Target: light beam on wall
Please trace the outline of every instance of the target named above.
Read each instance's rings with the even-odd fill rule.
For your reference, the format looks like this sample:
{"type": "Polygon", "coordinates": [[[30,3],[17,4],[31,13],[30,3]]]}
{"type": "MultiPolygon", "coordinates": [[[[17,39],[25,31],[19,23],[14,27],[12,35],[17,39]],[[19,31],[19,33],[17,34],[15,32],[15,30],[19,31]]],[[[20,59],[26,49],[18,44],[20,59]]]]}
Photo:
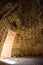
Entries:
{"type": "Polygon", "coordinates": [[[13,47],[14,40],[16,33],[11,30],[9,30],[4,43],[1,55],[1,58],[6,58],[9,57],[7,58],[11,57],[12,45],[13,47]]]}

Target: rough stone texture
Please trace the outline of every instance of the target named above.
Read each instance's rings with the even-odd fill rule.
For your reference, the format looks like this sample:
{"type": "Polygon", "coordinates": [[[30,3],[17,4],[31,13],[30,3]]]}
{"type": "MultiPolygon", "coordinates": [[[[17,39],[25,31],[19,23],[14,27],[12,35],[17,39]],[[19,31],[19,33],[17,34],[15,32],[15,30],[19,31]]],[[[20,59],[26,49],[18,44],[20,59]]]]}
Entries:
{"type": "Polygon", "coordinates": [[[8,23],[6,18],[3,20],[4,19],[0,20],[0,55],[2,50],[3,44],[4,42],[9,28],[9,21],[8,23]]]}
{"type": "MultiPolygon", "coordinates": [[[[16,30],[16,32],[17,34],[15,38],[12,52],[12,56],[14,56],[14,55],[18,57],[19,56],[29,56],[31,54],[34,56],[35,53],[37,57],[38,53],[41,54],[39,53],[43,53],[43,49],[42,51],[43,47],[43,43],[42,36],[40,36],[39,32],[38,34],[39,30],[38,32],[38,26],[37,29],[35,28],[36,29],[35,31],[33,27],[33,29],[29,28],[22,29],[18,30],[20,29],[16,30]],[[36,33],[36,31],[37,31],[37,32],[36,33]],[[34,32],[35,32],[35,33],[34,34],[34,32]]],[[[23,28],[24,28],[24,27],[23,26],[23,28]]]]}
{"type": "MultiPolygon", "coordinates": [[[[39,56],[43,56],[43,7],[42,0],[18,0],[5,14],[2,18],[4,21],[5,19],[4,18],[8,19],[5,21],[8,21],[11,26],[11,31],[12,29],[15,33],[16,31],[16,36],[14,42],[13,49],[12,47],[12,51],[11,54],[12,52],[12,57],[28,57],[33,56],[33,57],[37,56],[35,57],[39,56]]],[[[6,23],[7,25],[7,22],[6,23]]]]}

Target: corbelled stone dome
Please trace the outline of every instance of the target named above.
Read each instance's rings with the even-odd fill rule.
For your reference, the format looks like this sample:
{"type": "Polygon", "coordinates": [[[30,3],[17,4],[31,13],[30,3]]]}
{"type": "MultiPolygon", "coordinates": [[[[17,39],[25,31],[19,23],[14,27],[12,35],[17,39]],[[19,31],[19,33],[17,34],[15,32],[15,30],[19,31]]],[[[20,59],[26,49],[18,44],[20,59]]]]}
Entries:
{"type": "Polygon", "coordinates": [[[11,53],[12,58],[13,57],[30,57],[30,56],[34,57],[37,56],[35,57],[39,56],[43,56],[43,7],[42,0],[20,0],[16,1],[18,0],[13,1],[15,0],[10,1],[10,0],[6,3],[5,4],[5,5],[2,3],[4,5],[3,8],[1,6],[0,17],[0,55],[4,44],[4,42],[5,40],[8,32],[9,30],[10,29],[15,32],[16,32],[16,34],[13,45],[11,53]]]}

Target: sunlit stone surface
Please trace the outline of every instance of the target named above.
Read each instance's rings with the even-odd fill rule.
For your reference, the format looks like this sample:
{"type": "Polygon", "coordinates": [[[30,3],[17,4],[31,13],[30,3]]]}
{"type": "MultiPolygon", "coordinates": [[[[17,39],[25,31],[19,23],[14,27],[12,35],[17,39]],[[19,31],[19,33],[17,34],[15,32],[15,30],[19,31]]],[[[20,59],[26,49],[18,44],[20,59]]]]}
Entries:
{"type": "Polygon", "coordinates": [[[14,40],[16,33],[10,30],[9,30],[6,38],[4,43],[1,55],[1,58],[5,57],[3,58],[10,57],[11,57],[11,53],[14,40]]]}

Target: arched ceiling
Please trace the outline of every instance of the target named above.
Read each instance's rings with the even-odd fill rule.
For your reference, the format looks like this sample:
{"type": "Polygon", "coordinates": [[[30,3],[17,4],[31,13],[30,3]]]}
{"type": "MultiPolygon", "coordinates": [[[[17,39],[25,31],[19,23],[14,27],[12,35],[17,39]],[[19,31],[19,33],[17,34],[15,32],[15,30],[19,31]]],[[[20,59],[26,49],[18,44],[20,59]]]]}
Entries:
{"type": "MultiPolygon", "coordinates": [[[[21,21],[23,26],[24,25],[28,26],[26,25],[30,22],[26,22],[31,20],[30,19],[33,21],[39,17],[39,15],[42,19],[43,15],[43,2],[42,4],[43,0],[0,0],[0,19],[4,17],[8,16],[8,21],[9,19],[11,24],[12,23],[16,21],[16,22],[21,21]],[[30,18],[29,19],[29,17],[30,17],[30,18]],[[23,22],[24,22],[24,23],[23,24],[23,22]],[[27,24],[25,24],[25,23],[26,23],[27,24]]],[[[33,22],[32,23],[33,25],[33,22]]],[[[18,26],[18,23],[17,24],[18,26]]],[[[21,24],[21,23],[20,22],[20,24],[21,24]]]]}
{"type": "Polygon", "coordinates": [[[16,32],[17,32],[17,34],[15,40],[15,47],[17,43],[17,48],[19,46],[22,52],[24,52],[23,54],[25,54],[25,52],[24,51],[26,50],[26,54],[29,53],[27,52],[32,50],[33,52],[31,53],[35,52],[34,53],[38,52],[37,53],[39,52],[40,54],[40,50],[42,54],[43,53],[43,49],[42,51],[43,45],[42,46],[43,42],[42,44],[43,40],[43,36],[42,38],[43,32],[42,34],[43,28],[42,30],[43,24],[43,3],[42,2],[43,0],[16,0],[18,1],[14,0],[1,0],[3,1],[0,0],[0,21],[1,19],[0,24],[1,25],[0,28],[1,26],[0,31],[3,31],[1,32],[0,33],[1,34],[5,35],[6,31],[5,33],[6,30],[5,29],[6,28],[8,32],[8,28],[11,28],[9,26],[11,25],[8,25],[9,23],[15,26],[14,28],[12,25],[12,30],[16,32]],[[4,29],[4,33],[3,32],[4,29]],[[24,49],[25,47],[26,49],[24,49]],[[30,50],[27,50],[28,49],[30,50]]]}
{"type": "MultiPolygon", "coordinates": [[[[3,15],[4,12],[7,11],[8,7],[6,10],[6,6],[7,4],[9,5],[7,6],[12,5],[7,3],[11,2],[9,3],[15,3],[15,5],[18,1],[19,5],[20,5],[20,4],[24,6],[27,4],[25,3],[29,4],[29,2],[33,2],[29,5],[31,5],[35,4],[37,6],[43,7],[43,0],[0,0],[0,18],[2,14],[3,15]]],[[[29,7],[29,6],[28,5],[28,7],[29,7]]]]}

